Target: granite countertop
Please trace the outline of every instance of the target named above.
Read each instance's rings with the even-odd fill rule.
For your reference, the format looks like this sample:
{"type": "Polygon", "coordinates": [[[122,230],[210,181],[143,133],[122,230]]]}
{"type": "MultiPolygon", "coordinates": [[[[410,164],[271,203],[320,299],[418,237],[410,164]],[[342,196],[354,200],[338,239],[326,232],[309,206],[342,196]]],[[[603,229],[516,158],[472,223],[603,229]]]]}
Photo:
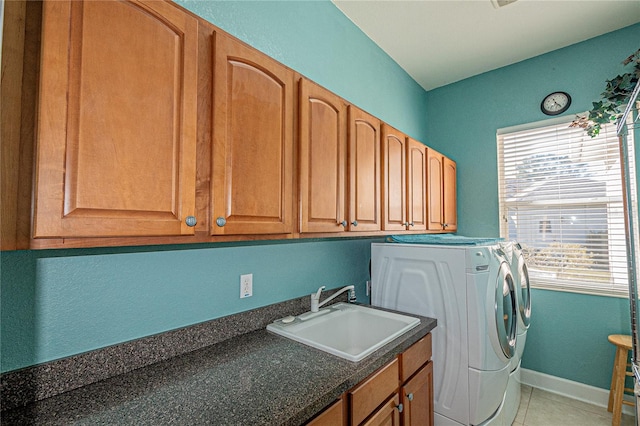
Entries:
{"type": "Polygon", "coordinates": [[[351,362],[261,329],[173,358],[2,413],[2,424],[78,425],[113,424],[124,425],[193,424],[236,425],[300,425],[337,399],[342,393],[354,386],[435,328],[436,320],[420,316],[420,324],[359,362],[351,362]]]}

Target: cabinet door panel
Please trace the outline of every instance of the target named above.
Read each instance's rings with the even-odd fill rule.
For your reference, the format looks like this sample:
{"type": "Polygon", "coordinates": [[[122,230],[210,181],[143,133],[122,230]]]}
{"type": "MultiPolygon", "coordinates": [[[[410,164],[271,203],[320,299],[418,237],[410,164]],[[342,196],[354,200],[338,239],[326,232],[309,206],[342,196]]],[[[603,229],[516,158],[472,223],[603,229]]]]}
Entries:
{"type": "Polygon", "coordinates": [[[435,151],[428,149],[428,212],[428,230],[442,230],[444,221],[442,208],[443,204],[443,180],[442,155],[435,151]]]}
{"type": "Polygon", "coordinates": [[[445,231],[457,231],[457,197],[456,174],[456,163],[452,160],[444,156],[443,173],[444,173],[443,180],[443,201],[444,205],[443,207],[444,223],[446,224],[445,231]]]}
{"type": "Polygon", "coordinates": [[[341,232],[345,230],[341,222],[346,220],[345,211],[345,170],[346,136],[346,107],[339,97],[307,80],[302,79],[300,85],[300,178],[301,232],[341,232]]]}
{"type": "Polygon", "coordinates": [[[218,35],[215,48],[214,103],[214,127],[212,205],[212,234],[247,234],[292,233],[293,109],[293,72],[273,60],[229,37],[218,35]],[[216,224],[216,219],[224,219],[225,225],[216,224]]]}
{"type": "Polygon", "coordinates": [[[404,426],[431,426],[434,424],[433,411],[433,363],[429,362],[408,382],[401,389],[402,394],[403,410],[402,414],[404,426]]]}
{"type": "Polygon", "coordinates": [[[387,125],[383,125],[382,142],[382,180],[383,201],[382,230],[406,230],[406,143],[406,136],[387,125]]]}
{"type": "Polygon", "coordinates": [[[39,116],[38,121],[34,237],[131,236],[192,234],[194,229],[183,222],[186,217],[195,213],[196,96],[197,92],[197,20],[168,3],[123,1],[85,2],[44,2],[39,116]]]}
{"type": "Polygon", "coordinates": [[[409,230],[427,230],[427,202],[426,198],[427,194],[427,147],[419,142],[409,138],[408,140],[407,155],[407,198],[409,230]]]}
{"type": "Polygon", "coordinates": [[[353,106],[349,106],[349,198],[350,202],[349,215],[349,231],[376,231],[380,230],[380,148],[380,121],[374,117],[353,106]]]}

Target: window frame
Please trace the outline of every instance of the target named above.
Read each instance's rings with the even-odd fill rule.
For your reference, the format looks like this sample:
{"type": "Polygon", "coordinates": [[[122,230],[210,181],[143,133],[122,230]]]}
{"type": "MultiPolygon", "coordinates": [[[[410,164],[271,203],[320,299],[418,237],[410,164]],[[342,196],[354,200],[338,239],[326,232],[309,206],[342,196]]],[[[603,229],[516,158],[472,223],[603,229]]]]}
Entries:
{"type": "MultiPolygon", "coordinates": [[[[621,297],[628,297],[628,270],[624,270],[624,278],[619,278],[621,264],[627,265],[621,259],[620,263],[616,262],[617,266],[611,266],[609,272],[612,275],[618,274],[618,278],[611,277],[607,284],[586,280],[577,280],[568,285],[563,285],[562,280],[555,278],[544,278],[540,276],[530,266],[530,287],[549,290],[621,297]],[[615,281],[625,281],[624,285],[615,281]]],[[[506,195],[504,146],[503,139],[507,135],[550,127],[562,128],[571,124],[573,118],[564,116],[541,121],[499,129],[496,133],[498,184],[499,224],[501,238],[509,239],[509,221],[507,217],[509,207],[515,205],[506,201],[506,195]]],[[[573,204],[582,207],[589,205],[593,207],[602,205],[605,200],[607,209],[616,203],[608,201],[610,197],[604,196],[602,200],[592,198],[588,200],[573,199],[568,201],[564,200],[555,203],[548,201],[541,204],[546,207],[560,206],[569,207],[573,204]]],[[[637,194],[635,178],[635,157],[627,154],[631,165],[632,208],[634,224],[637,224],[637,194]]],[[[616,123],[603,126],[602,134],[616,135],[616,123]]],[[[609,230],[607,236],[607,246],[612,247],[611,238],[609,230]]],[[[625,190],[620,176],[620,183],[623,199],[625,190]]],[[[629,145],[629,151],[633,154],[633,139],[629,145]]],[[[607,229],[611,229],[613,223],[607,219],[607,229]]],[[[620,244],[625,244],[624,238],[620,244]]],[[[576,131],[584,131],[582,128],[576,131]]],[[[635,225],[633,229],[639,229],[635,225]]],[[[536,204],[534,199],[532,205],[536,204]]],[[[521,242],[526,244],[526,240],[521,242]]]]}

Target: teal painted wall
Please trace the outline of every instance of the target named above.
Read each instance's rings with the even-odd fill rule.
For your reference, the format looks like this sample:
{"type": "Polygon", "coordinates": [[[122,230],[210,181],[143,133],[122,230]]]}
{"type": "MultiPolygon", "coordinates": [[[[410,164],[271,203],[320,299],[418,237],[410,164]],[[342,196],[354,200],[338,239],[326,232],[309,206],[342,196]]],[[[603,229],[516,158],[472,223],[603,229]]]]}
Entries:
{"type": "Polygon", "coordinates": [[[188,247],[122,249],[59,250],[4,252],[1,257],[2,289],[1,299],[2,367],[5,371],[67,356],[254,308],[309,294],[322,285],[333,288],[349,284],[358,284],[358,300],[365,300],[364,283],[368,278],[368,270],[370,239],[259,244],[250,246],[208,245],[202,248],[188,247]],[[252,272],[254,286],[252,298],[239,299],[239,275],[252,272]]]}
{"type": "MultiPolygon", "coordinates": [[[[458,198],[459,234],[475,236],[499,236],[498,211],[496,129],[548,119],[540,112],[539,105],[544,95],[559,89],[570,93],[573,99],[572,105],[565,115],[570,117],[591,108],[591,102],[596,101],[604,88],[605,81],[624,71],[621,61],[640,47],[640,23],[618,31],[428,92],[427,108],[426,112],[428,136],[424,142],[458,161],[458,198]]],[[[614,348],[607,342],[606,335],[614,333],[629,333],[628,299],[538,290],[532,290],[532,322],[523,359],[523,367],[602,388],[609,387],[614,348]]]]}
{"type": "MultiPolygon", "coordinates": [[[[322,285],[333,288],[356,283],[358,300],[365,300],[364,283],[368,276],[371,239],[355,240],[320,240],[134,248],[2,252],[0,258],[0,371],[7,371],[71,355],[309,294],[322,285]],[[254,296],[247,299],[239,299],[239,275],[254,273],[254,296]]],[[[182,1],[184,5],[234,35],[418,139],[425,135],[426,124],[424,118],[426,94],[416,83],[328,1],[310,2],[238,2],[182,1]]]]}

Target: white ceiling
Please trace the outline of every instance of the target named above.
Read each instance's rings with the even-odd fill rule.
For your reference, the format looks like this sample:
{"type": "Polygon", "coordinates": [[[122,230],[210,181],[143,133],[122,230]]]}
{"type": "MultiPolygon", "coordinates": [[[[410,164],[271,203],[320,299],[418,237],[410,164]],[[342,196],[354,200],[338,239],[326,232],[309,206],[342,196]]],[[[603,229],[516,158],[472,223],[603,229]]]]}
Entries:
{"type": "Polygon", "coordinates": [[[426,91],[567,46],[640,22],[640,0],[520,0],[497,9],[490,0],[331,0],[339,9],[419,83],[426,91]]]}

